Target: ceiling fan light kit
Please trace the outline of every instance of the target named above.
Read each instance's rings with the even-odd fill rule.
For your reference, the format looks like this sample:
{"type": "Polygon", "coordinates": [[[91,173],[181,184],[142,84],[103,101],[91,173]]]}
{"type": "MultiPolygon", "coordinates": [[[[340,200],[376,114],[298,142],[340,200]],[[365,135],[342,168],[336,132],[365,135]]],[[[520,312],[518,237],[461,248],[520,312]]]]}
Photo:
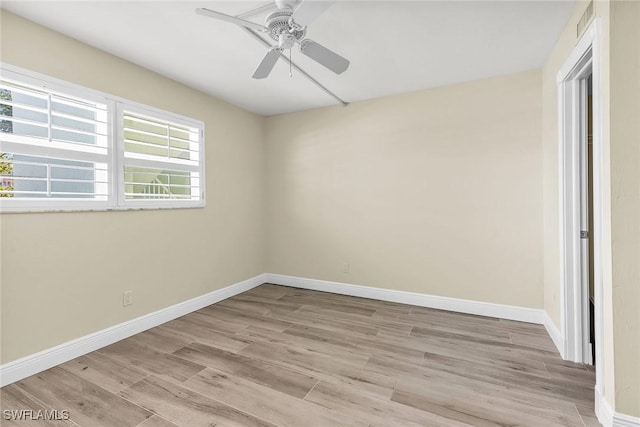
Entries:
{"type": "MultiPolygon", "coordinates": [[[[196,9],[196,13],[243,27],[266,44],[268,44],[263,38],[258,36],[255,32],[260,32],[268,35],[277,43],[276,47],[271,45],[269,49],[255,71],[252,77],[256,79],[263,79],[269,76],[277,61],[283,54],[285,50],[293,48],[295,44],[299,44],[299,51],[303,54],[337,74],[341,74],[348,69],[350,61],[329,49],[310,39],[305,38],[309,24],[321,15],[333,3],[328,1],[290,0],[274,0],[278,9],[267,15],[264,26],[238,17],[225,14],[205,8],[196,9]]],[[[305,72],[303,70],[304,75],[342,103],[346,105],[344,101],[332,93],[305,72]]],[[[302,71],[298,65],[293,67],[302,71]]]]}

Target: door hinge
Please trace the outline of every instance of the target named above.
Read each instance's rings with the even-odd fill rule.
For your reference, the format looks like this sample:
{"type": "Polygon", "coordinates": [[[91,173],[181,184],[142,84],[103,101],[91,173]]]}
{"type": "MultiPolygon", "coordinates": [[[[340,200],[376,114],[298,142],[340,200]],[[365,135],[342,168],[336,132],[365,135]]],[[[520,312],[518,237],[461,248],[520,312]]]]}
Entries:
{"type": "Polygon", "coordinates": [[[583,239],[588,239],[589,237],[589,231],[588,231],[582,230],[584,231],[580,231],[580,238],[583,239]]]}

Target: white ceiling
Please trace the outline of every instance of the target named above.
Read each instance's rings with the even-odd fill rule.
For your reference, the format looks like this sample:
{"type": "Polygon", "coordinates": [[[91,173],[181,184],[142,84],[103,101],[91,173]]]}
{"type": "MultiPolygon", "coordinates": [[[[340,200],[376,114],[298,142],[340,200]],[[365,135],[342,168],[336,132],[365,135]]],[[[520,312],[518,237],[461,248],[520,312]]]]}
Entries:
{"type": "MultiPolygon", "coordinates": [[[[349,59],[352,65],[345,73],[337,76],[293,49],[293,60],[340,98],[351,102],[517,72],[541,67],[572,12],[576,1],[520,1],[338,1],[310,26],[307,36],[349,59]]],[[[287,63],[280,61],[266,80],[253,80],[251,75],[267,49],[243,30],[231,24],[195,14],[195,8],[204,7],[235,16],[266,3],[250,1],[20,1],[3,0],[2,7],[19,15],[246,109],[265,116],[336,104],[335,100],[297,73],[290,79],[287,63]]],[[[264,14],[249,18],[263,23],[264,14]]]]}

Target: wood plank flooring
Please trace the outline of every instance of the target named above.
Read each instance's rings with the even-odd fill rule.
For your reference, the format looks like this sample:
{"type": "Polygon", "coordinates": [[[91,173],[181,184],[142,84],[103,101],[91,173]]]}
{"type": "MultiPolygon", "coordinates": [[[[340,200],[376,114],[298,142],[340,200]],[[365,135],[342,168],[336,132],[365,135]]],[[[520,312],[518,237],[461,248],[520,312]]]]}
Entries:
{"type": "Polygon", "coordinates": [[[1,410],[68,410],[71,419],[57,422],[2,420],[2,426],[138,426],[142,427],[253,426],[515,426],[598,426],[593,409],[594,369],[562,361],[542,326],[266,284],[76,359],[1,389],[1,410]]]}

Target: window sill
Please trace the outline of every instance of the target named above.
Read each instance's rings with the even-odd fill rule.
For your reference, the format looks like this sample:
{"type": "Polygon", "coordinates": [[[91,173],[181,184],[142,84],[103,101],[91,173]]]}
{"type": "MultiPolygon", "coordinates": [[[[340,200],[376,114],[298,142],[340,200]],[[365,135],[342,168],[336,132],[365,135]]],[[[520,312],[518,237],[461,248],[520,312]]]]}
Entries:
{"type": "Polygon", "coordinates": [[[28,208],[22,207],[4,207],[0,208],[0,215],[7,214],[27,214],[50,213],[65,213],[108,212],[131,211],[142,211],[165,210],[199,209],[205,208],[206,204],[193,205],[171,206],[135,206],[113,207],[57,207],[53,208],[49,207],[32,207],[28,208]]]}

